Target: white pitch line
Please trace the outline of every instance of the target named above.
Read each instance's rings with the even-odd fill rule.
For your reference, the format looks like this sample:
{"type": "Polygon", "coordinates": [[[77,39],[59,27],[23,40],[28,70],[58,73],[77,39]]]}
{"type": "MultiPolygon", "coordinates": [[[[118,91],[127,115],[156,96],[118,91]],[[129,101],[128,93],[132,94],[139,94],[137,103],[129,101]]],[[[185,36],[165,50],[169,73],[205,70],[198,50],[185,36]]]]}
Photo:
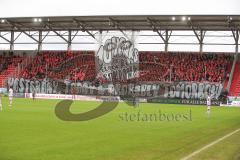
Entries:
{"type": "Polygon", "coordinates": [[[180,160],[188,160],[197,154],[210,147],[214,145],[227,138],[236,133],[240,131],[240,128],[222,137],[207,145],[198,150],[183,158],[180,160]]]}

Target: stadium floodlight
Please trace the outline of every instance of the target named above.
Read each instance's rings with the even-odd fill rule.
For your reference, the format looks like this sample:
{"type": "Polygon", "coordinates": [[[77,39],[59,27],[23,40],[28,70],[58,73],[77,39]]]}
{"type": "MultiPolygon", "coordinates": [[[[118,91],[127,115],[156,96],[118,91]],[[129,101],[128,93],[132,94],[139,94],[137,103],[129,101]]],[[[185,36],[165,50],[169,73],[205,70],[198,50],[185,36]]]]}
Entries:
{"type": "Polygon", "coordinates": [[[230,23],[233,19],[231,16],[227,16],[227,22],[230,23]]]}
{"type": "Polygon", "coordinates": [[[42,22],[42,19],[40,18],[39,17],[38,22],[42,22]]]}
{"type": "Polygon", "coordinates": [[[36,18],[34,18],[33,21],[36,22],[39,20],[36,18]]]}
{"type": "Polygon", "coordinates": [[[1,19],[1,23],[5,23],[5,20],[3,19],[1,19]]]}
{"type": "Polygon", "coordinates": [[[172,21],[175,21],[177,19],[174,17],[172,17],[172,21]]]}
{"type": "Polygon", "coordinates": [[[186,17],[184,15],[182,18],[182,21],[185,21],[186,19],[186,17]]]}
{"type": "Polygon", "coordinates": [[[188,17],[188,21],[192,20],[191,19],[191,17],[188,17]]]}

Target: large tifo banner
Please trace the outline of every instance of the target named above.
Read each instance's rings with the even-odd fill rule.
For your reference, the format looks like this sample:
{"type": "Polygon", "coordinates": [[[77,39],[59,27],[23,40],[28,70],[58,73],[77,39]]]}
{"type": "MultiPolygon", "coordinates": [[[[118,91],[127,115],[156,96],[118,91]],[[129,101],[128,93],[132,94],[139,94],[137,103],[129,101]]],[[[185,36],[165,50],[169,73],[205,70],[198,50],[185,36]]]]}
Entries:
{"type": "Polygon", "coordinates": [[[138,50],[132,42],[123,37],[112,37],[108,39],[107,38],[104,44],[100,46],[98,50],[96,52],[96,60],[97,78],[99,78],[103,79],[108,82],[115,82],[134,78],[138,77],[139,67],[139,55],[138,50]]]}
{"type": "Polygon", "coordinates": [[[60,82],[52,80],[45,79],[41,80],[30,80],[22,78],[18,79],[19,78],[9,78],[7,83],[9,87],[13,87],[14,93],[32,93],[34,90],[36,93],[51,94],[73,94],[74,89],[74,94],[79,95],[100,95],[98,96],[111,95],[124,97],[128,97],[130,96],[147,98],[151,99],[153,98],[188,99],[206,99],[207,94],[211,94],[214,99],[218,99],[223,89],[223,85],[220,83],[212,83],[206,82],[202,83],[198,82],[183,82],[169,83],[137,84],[112,84],[100,85],[96,87],[95,85],[89,82],[76,83],[67,81],[65,82],[60,82]]]}

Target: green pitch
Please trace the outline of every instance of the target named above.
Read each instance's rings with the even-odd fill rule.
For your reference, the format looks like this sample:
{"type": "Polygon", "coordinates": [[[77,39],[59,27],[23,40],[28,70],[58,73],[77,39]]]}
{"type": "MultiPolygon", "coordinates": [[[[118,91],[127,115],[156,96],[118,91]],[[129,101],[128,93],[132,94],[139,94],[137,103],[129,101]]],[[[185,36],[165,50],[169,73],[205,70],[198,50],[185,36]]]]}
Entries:
{"type": "MultiPolygon", "coordinates": [[[[129,106],[125,103],[120,103],[116,109],[109,113],[99,118],[83,122],[68,122],[58,119],[55,115],[54,108],[58,101],[56,100],[39,100],[33,101],[30,99],[14,99],[13,109],[7,108],[7,98],[3,98],[3,102],[4,110],[0,112],[0,160],[163,160],[180,159],[233,131],[240,128],[240,108],[213,107],[210,118],[206,114],[206,106],[183,105],[157,104],[141,103],[137,109],[129,106]],[[158,113],[169,115],[181,115],[177,118],[169,119],[150,117],[151,114],[160,114],[158,113]],[[141,116],[137,116],[140,112],[141,116]]],[[[240,133],[236,133],[230,137],[220,142],[192,158],[197,160],[204,159],[208,159],[227,160],[240,158],[240,133]]],[[[75,101],[71,109],[73,113],[85,112],[97,106],[99,102],[85,102],[75,101]]]]}

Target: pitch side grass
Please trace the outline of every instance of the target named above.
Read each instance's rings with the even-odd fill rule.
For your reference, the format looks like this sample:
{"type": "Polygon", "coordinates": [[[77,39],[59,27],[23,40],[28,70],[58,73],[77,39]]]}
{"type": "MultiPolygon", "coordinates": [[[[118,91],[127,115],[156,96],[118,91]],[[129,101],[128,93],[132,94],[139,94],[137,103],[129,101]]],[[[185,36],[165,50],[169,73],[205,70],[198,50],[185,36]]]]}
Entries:
{"type": "MultiPolygon", "coordinates": [[[[98,118],[89,121],[81,122],[69,122],[58,119],[55,114],[54,109],[59,100],[36,100],[15,98],[13,104],[13,110],[7,106],[7,98],[3,98],[3,111],[0,112],[0,160],[98,160],[163,160],[180,159],[223,136],[239,128],[240,128],[240,108],[220,107],[212,107],[212,112],[209,118],[206,114],[206,106],[165,104],[142,103],[136,108],[129,106],[125,103],[119,103],[117,108],[111,112],[98,118]],[[185,118],[180,119],[151,119],[146,117],[152,114],[160,114],[164,114],[185,116],[185,118]]],[[[240,134],[238,133],[216,145],[207,151],[201,153],[192,159],[210,159],[227,160],[235,158],[239,156],[240,145],[240,134]]],[[[91,102],[75,101],[71,108],[71,112],[76,113],[80,113],[88,111],[96,107],[100,102],[91,102]]]]}

